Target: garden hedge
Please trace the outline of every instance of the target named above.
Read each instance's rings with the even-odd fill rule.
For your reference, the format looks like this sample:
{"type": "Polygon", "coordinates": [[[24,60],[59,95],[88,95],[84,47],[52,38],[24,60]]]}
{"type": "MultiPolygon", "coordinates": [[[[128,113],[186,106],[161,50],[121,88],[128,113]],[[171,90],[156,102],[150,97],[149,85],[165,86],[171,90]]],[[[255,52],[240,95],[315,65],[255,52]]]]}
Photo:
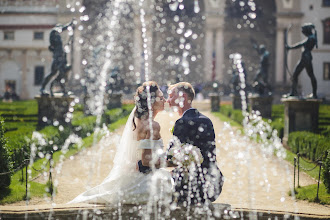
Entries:
{"type": "Polygon", "coordinates": [[[326,188],[328,193],[330,194],[330,150],[328,150],[327,153],[327,155],[323,164],[323,168],[322,175],[323,182],[326,188]]]}
{"type": "Polygon", "coordinates": [[[322,135],[304,131],[296,131],[298,132],[293,132],[289,134],[288,140],[288,144],[291,151],[295,153],[299,153],[303,155],[305,157],[312,161],[315,161],[319,159],[321,160],[325,157],[326,151],[330,149],[330,138],[322,135]]]}
{"type": "MultiPolygon", "coordinates": [[[[39,152],[44,153],[40,155],[45,155],[51,151],[56,151],[60,150],[65,141],[69,136],[71,134],[75,134],[82,138],[86,137],[93,133],[96,126],[96,116],[86,116],[80,111],[75,111],[74,116],[72,122],[72,126],[61,127],[57,126],[47,126],[40,130],[34,136],[33,133],[36,129],[36,125],[31,125],[27,124],[27,126],[14,125],[12,121],[12,127],[16,126],[18,129],[7,130],[6,135],[5,135],[8,141],[8,145],[10,159],[13,163],[14,167],[18,167],[24,159],[29,157],[30,153],[30,147],[33,141],[37,147],[39,152]],[[31,140],[33,136],[35,137],[39,137],[39,141],[38,139],[31,140]],[[37,134],[40,132],[41,136],[37,134]]],[[[132,105],[123,105],[123,107],[115,109],[107,110],[102,116],[100,125],[104,124],[109,124],[114,122],[130,113],[134,106],[132,105]]]]}
{"type": "MultiPolygon", "coordinates": [[[[8,153],[7,146],[7,142],[5,137],[4,136],[4,121],[2,117],[0,117],[0,173],[3,173],[10,172],[12,167],[11,159],[8,153]]],[[[10,173],[3,175],[0,176],[0,190],[1,190],[8,187],[10,184],[11,180],[10,176],[11,177],[10,173]]]]}

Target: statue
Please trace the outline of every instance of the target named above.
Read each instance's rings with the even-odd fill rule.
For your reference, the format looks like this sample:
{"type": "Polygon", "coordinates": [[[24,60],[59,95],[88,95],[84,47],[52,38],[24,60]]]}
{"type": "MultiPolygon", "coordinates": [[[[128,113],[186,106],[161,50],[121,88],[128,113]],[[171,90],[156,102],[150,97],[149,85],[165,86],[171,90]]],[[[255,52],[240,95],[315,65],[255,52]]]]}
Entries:
{"type": "Polygon", "coordinates": [[[305,23],[302,27],[302,33],[308,38],[292,46],[286,45],[285,44],[286,49],[294,49],[299,48],[303,46],[304,48],[304,52],[303,50],[301,58],[300,60],[295,68],[292,78],[292,82],[291,93],[287,96],[298,96],[297,89],[298,77],[303,69],[306,69],[307,73],[311,80],[313,92],[307,97],[313,98],[317,98],[317,83],[313,70],[312,60],[312,56],[311,51],[313,50],[314,46],[318,47],[317,42],[317,33],[315,27],[312,23],[305,23]],[[314,34],[313,32],[314,29],[314,34]]]}
{"type": "Polygon", "coordinates": [[[271,91],[270,85],[268,83],[268,77],[269,57],[269,53],[266,49],[266,47],[262,44],[259,45],[259,48],[255,42],[251,42],[253,43],[253,48],[257,50],[257,51],[260,56],[260,68],[253,80],[252,88],[253,87],[255,92],[260,95],[263,95],[267,93],[269,94],[271,91]]]}
{"type": "MultiPolygon", "coordinates": [[[[58,73],[57,77],[51,82],[50,89],[51,96],[53,96],[53,92],[52,89],[54,85],[54,83],[58,83],[61,87],[62,91],[64,95],[67,95],[65,88],[65,83],[67,80],[67,73],[71,70],[72,66],[67,64],[66,53],[64,50],[61,35],[60,35],[63,31],[68,29],[70,26],[74,28],[74,20],[71,21],[71,22],[65,25],[58,24],[54,27],[50,33],[50,39],[49,37],[50,44],[49,49],[53,54],[53,61],[51,67],[51,71],[49,75],[45,78],[42,84],[40,91],[41,95],[47,95],[49,94],[45,92],[45,87],[54,76],[58,73]]],[[[69,42],[71,42],[73,39],[72,35],[69,42]]]]}

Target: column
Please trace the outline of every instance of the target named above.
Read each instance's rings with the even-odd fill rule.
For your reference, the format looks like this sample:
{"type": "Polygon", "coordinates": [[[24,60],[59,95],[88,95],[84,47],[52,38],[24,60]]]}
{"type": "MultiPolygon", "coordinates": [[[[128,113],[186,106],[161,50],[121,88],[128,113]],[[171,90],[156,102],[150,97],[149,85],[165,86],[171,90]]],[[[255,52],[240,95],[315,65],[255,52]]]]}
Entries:
{"type": "Polygon", "coordinates": [[[27,86],[28,82],[27,81],[27,50],[23,50],[22,53],[23,58],[22,61],[23,61],[22,64],[22,87],[21,94],[19,94],[22,100],[23,99],[27,99],[29,98],[29,94],[27,86]]]}
{"type": "Polygon", "coordinates": [[[284,30],[281,28],[277,28],[276,39],[276,59],[275,63],[276,63],[275,67],[275,71],[276,75],[275,76],[276,83],[280,83],[284,82],[285,67],[284,58],[285,60],[284,43],[284,30]]]}
{"type": "Polygon", "coordinates": [[[223,66],[224,54],[224,41],[223,28],[218,28],[216,31],[216,37],[215,41],[216,51],[216,75],[215,79],[221,81],[219,82],[223,82],[224,78],[223,66]]]}
{"type": "Polygon", "coordinates": [[[204,51],[204,66],[205,76],[206,80],[211,81],[212,77],[212,63],[213,41],[213,33],[212,29],[207,28],[206,32],[205,33],[204,51]]]}

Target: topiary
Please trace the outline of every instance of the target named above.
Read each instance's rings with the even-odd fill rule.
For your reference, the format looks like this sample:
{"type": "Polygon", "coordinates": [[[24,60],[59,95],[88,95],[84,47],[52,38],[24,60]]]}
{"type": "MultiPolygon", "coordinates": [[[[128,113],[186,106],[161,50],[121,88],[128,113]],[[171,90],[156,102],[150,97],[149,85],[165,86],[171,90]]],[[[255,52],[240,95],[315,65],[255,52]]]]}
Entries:
{"type": "Polygon", "coordinates": [[[330,150],[328,150],[327,153],[325,160],[323,164],[322,176],[323,182],[326,188],[328,193],[330,194],[330,150]]]}
{"type": "Polygon", "coordinates": [[[10,157],[7,148],[7,141],[5,137],[4,136],[4,121],[2,117],[0,117],[0,173],[8,173],[0,176],[0,190],[1,190],[8,187],[10,185],[11,179],[11,174],[6,172],[10,172],[12,168],[11,158],[10,157]]]}

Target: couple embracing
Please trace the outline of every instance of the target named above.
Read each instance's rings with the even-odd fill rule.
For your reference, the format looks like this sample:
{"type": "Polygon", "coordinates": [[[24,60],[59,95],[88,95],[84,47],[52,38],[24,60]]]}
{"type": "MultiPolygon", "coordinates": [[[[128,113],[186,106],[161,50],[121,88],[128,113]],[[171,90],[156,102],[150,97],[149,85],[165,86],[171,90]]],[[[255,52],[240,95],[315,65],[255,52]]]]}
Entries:
{"type": "Polygon", "coordinates": [[[190,83],[182,82],[170,86],[168,90],[168,102],[171,108],[177,108],[180,118],[176,122],[173,129],[173,136],[165,151],[160,132],[160,126],[154,119],[159,112],[164,110],[165,99],[156,82],[148,81],[138,88],[135,95],[135,106],[128,119],[115,155],[113,168],[101,184],[81,194],[69,203],[80,203],[84,202],[91,203],[116,204],[140,204],[162,200],[162,204],[178,203],[185,206],[189,204],[202,204],[215,201],[221,193],[223,182],[223,176],[217,165],[216,156],[215,134],[211,120],[192,107],[192,102],[195,96],[194,89],[190,83]],[[174,167],[171,173],[167,167],[174,167]]]}

